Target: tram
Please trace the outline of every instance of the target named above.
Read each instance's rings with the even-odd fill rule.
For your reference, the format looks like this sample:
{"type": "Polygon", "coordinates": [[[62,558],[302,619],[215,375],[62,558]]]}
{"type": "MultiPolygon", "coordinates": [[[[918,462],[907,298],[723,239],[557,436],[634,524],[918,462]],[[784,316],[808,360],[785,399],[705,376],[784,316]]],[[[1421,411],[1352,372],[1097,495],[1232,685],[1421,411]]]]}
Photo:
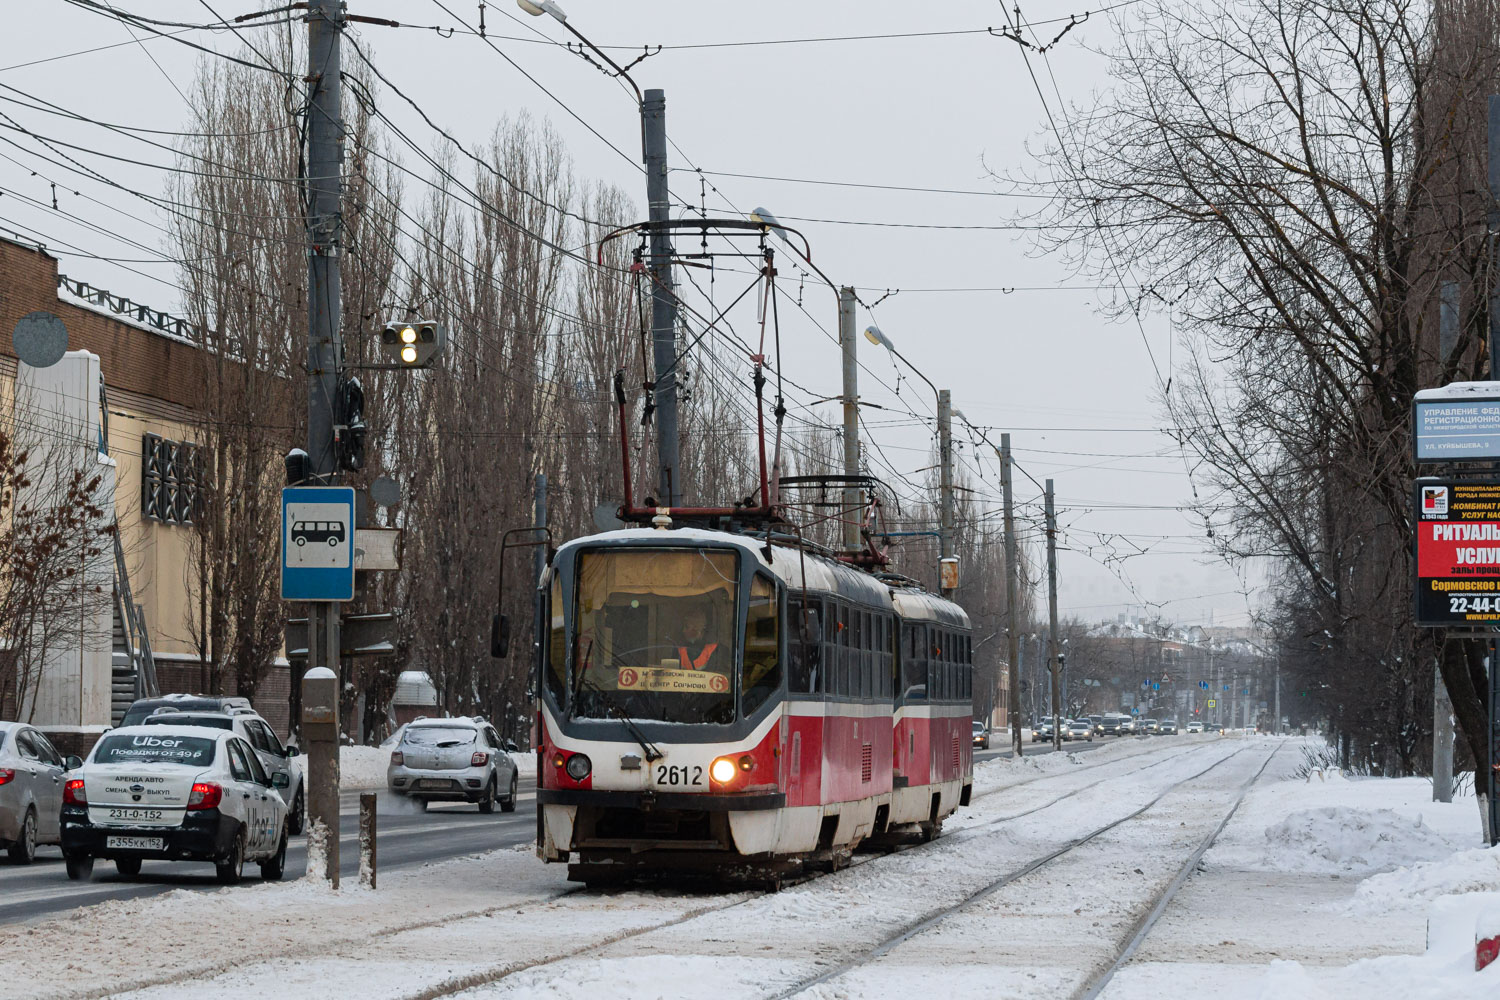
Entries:
{"type": "Polygon", "coordinates": [[[538,754],[538,855],[547,862],[570,862],[570,876],[586,883],[646,869],[751,869],[773,880],[811,865],[836,867],[861,843],[935,838],[945,817],[968,800],[972,777],[970,626],[962,609],[898,577],[874,575],[819,553],[742,533],[662,526],[619,530],[566,542],[550,562],[537,595],[537,709],[533,742],[538,754]]]}
{"type": "MultiPolygon", "coordinates": [[[[614,376],[621,449],[624,527],[552,546],[536,592],[533,653],[537,703],[532,737],[538,760],[537,854],[547,862],[569,863],[571,879],[597,883],[646,870],[747,871],[772,885],[809,867],[839,867],[858,846],[937,837],[945,818],[968,800],[972,781],[971,625],[962,608],[882,569],[889,564],[854,497],[868,486],[873,513],[879,482],[865,476],[780,476],[782,400],[776,399],[774,460],[767,462],[764,353],[752,353],[760,478],[754,494],[728,507],[669,506],[633,500],[630,431],[636,420],[625,391],[625,360],[614,376]],[[807,542],[789,516],[797,490],[842,493],[843,501],[813,500],[818,520],[838,519],[863,537],[866,551],[831,552],[807,542]]],[[[765,240],[773,229],[819,275],[802,235],[760,214],[757,218],[672,220],[626,227],[606,236],[604,241],[677,227],[754,235],[760,239],[761,352],[781,339],[765,326],[776,317],[774,253],[765,240]]],[[[497,613],[491,642],[495,656],[508,652],[509,622],[497,613]]],[[[638,284],[632,303],[646,299],[643,243],[629,272],[638,284]]],[[[628,312],[621,358],[631,354],[628,312]]],[[[642,348],[643,402],[650,397],[642,348]]],[[[499,593],[505,595],[503,542],[499,593]]]]}

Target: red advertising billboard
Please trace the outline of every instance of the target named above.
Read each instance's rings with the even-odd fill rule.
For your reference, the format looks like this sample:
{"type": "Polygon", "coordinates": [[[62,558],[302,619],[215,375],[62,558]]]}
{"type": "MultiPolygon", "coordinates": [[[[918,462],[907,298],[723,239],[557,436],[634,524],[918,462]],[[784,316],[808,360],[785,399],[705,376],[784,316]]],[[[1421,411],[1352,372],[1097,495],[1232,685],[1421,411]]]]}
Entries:
{"type": "Polygon", "coordinates": [[[1487,627],[1500,625],[1500,481],[1486,481],[1425,478],[1416,480],[1414,502],[1416,584],[1414,605],[1417,624],[1425,626],[1470,626],[1487,627]]]}

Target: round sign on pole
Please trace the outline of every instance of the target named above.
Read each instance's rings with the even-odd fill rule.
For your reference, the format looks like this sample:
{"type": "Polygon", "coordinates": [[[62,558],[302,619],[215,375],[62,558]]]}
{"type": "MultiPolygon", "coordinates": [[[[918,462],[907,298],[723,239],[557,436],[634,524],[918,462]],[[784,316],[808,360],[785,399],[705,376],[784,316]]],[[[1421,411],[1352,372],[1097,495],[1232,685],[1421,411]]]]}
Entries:
{"type": "Polygon", "coordinates": [[[27,365],[36,368],[50,367],[60,361],[67,349],[67,332],[63,321],[53,313],[39,310],[22,317],[13,328],[13,347],[18,358],[27,365]]]}
{"type": "Polygon", "coordinates": [[[389,507],[397,505],[401,498],[400,485],[393,479],[382,475],[370,483],[369,490],[369,496],[373,502],[382,507],[389,507]]]}

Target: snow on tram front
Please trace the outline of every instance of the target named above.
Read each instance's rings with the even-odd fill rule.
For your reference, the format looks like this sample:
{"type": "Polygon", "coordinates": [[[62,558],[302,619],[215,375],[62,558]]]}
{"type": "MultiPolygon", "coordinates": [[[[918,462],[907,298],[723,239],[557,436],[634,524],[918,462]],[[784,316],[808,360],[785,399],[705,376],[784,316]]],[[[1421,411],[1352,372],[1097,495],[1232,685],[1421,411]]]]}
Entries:
{"type": "Polygon", "coordinates": [[[836,867],[862,840],[935,837],[944,817],[967,799],[971,778],[969,625],[958,605],[914,590],[909,581],[875,576],[815,552],[768,543],[761,537],[692,528],[624,529],[570,541],[558,549],[538,587],[537,642],[538,855],[548,862],[569,862],[571,879],[594,883],[645,870],[746,870],[772,884],[809,866],[836,867]]]}

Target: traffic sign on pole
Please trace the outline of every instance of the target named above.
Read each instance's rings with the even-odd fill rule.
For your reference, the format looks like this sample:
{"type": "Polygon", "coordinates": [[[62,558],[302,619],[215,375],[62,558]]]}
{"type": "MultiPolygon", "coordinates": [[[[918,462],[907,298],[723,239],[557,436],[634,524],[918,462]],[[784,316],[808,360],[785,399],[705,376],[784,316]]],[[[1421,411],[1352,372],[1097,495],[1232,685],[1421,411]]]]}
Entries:
{"type": "Polygon", "coordinates": [[[342,603],[353,600],[355,588],[355,563],[354,559],[355,491],[352,487],[289,487],[282,490],[282,600],[342,603]]]}
{"type": "Polygon", "coordinates": [[[1207,703],[1207,707],[1212,709],[1216,707],[1216,699],[1208,699],[1207,703]]]}

